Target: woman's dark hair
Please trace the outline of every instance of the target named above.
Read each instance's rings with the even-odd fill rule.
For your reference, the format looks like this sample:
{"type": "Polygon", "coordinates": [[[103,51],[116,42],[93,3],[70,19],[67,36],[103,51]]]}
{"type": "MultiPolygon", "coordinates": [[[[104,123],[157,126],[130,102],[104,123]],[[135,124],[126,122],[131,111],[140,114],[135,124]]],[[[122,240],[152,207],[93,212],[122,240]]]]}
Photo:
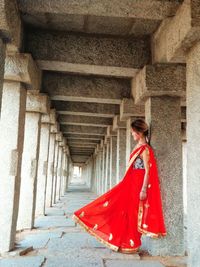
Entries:
{"type": "Polygon", "coordinates": [[[150,145],[150,128],[146,122],[142,119],[136,119],[131,123],[131,127],[134,131],[143,133],[145,137],[148,144],[150,145]]]}

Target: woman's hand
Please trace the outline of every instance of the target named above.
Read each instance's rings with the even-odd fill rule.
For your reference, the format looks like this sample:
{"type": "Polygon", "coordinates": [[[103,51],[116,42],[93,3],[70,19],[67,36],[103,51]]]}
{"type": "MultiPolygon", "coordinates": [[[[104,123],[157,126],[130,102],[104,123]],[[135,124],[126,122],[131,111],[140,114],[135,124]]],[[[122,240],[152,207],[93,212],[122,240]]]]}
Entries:
{"type": "Polygon", "coordinates": [[[144,190],[142,189],[140,193],[140,200],[142,200],[146,199],[147,195],[147,194],[146,190],[144,190]]]}

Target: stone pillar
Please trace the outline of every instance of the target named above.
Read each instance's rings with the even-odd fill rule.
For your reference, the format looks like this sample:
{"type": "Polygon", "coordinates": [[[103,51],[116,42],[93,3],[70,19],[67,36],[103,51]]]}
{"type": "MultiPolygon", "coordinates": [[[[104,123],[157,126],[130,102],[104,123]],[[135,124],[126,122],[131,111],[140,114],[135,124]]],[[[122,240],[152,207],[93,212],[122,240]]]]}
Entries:
{"type": "Polygon", "coordinates": [[[67,167],[68,169],[67,164],[68,166],[67,155],[66,146],[64,146],[63,149],[63,158],[62,173],[62,183],[61,192],[61,196],[64,196],[65,193],[67,188],[67,167]]]}
{"type": "Polygon", "coordinates": [[[198,42],[190,51],[187,57],[187,72],[186,70],[187,78],[187,88],[186,92],[187,112],[187,124],[186,128],[187,136],[187,164],[186,162],[187,170],[187,228],[188,260],[188,266],[192,267],[196,267],[200,266],[200,257],[199,253],[200,241],[200,215],[199,211],[200,203],[200,196],[199,192],[200,184],[200,175],[199,154],[200,150],[199,133],[200,126],[199,122],[200,114],[200,93],[199,89],[200,79],[200,42],[198,42]]]}
{"type": "Polygon", "coordinates": [[[59,143],[58,154],[58,161],[57,176],[56,191],[56,203],[59,199],[60,201],[60,194],[61,186],[62,170],[63,153],[61,142],[59,143]]]}
{"type": "Polygon", "coordinates": [[[120,106],[120,121],[125,121],[126,123],[126,168],[128,165],[130,154],[132,151],[137,142],[134,141],[131,131],[131,124],[134,119],[140,118],[144,117],[145,111],[144,105],[136,105],[134,102],[133,98],[124,98],[121,103],[120,106]]]}
{"type": "Polygon", "coordinates": [[[54,132],[52,132],[53,127],[51,125],[50,135],[49,148],[48,163],[47,180],[46,198],[46,205],[47,207],[51,207],[52,205],[53,186],[54,166],[55,150],[55,137],[56,133],[54,132]]]}
{"type": "MultiPolygon", "coordinates": [[[[31,89],[33,84],[37,90],[38,89],[40,78],[40,73],[30,55],[17,53],[17,57],[13,52],[10,56],[7,48],[7,55],[5,61],[4,76],[5,82],[3,92],[1,128],[0,134],[1,138],[0,145],[2,147],[0,150],[0,156],[2,163],[0,167],[1,174],[4,174],[2,181],[3,185],[0,181],[0,196],[3,200],[0,204],[3,205],[3,210],[0,205],[0,220],[1,229],[4,229],[3,233],[0,233],[0,252],[11,250],[14,246],[15,235],[19,205],[21,163],[24,138],[24,127],[26,103],[26,91],[23,86],[25,86],[31,89]]],[[[4,61],[5,49],[4,45],[1,44],[2,48],[1,53],[2,57],[0,61],[1,63],[4,61]]],[[[12,20],[15,20],[16,14],[13,9],[12,20]]],[[[2,20],[10,18],[10,16],[3,16],[2,20]]],[[[11,5],[2,6],[3,8],[12,6],[12,2],[11,5]]],[[[4,26],[9,25],[1,21],[4,26]]],[[[17,29],[20,24],[17,26],[15,34],[17,33],[17,29]]],[[[0,77],[2,74],[2,70],[0,70],[0,77]]],[[[10,31],[7,28],[7,33],[10,31]]]]}
{"type": "Polygon", "coordinates": [[[105,181],[105,192],[109,190],[110,188],[110,137],[108,138],[107,136],[106,143],[106,166],[105,170],[106,168],[105,181]]]}
{"type": "Polygon", "coordinates": [[[128,166],[128,162],[129,162],[130,155],[133,149],[137,142],[135,141],[134,141],[131,131],[131,125],[132,121],[136,118],[134,117],[129,117],[126,121],[126,167],[128,166]]]}
{"type": "MultiPolygon", "coordinates": [[[[4,73],[5,57],[5,44],[2,40],[1,38],[0,41],[0,111],[1,109],[2,99],[3,89],[3,85],[4,73]]],[[[0,116],[1,118],[1,114],[0,112],[0,116]]]]}
{"type": "Polygon", "coordinates": [[[105,177],[105,166],[106,152],[106,146],[107,145],[103,144],[102,151],[102,166],[101,181],[101,194],[105,193],[104,192],[105,177]]]}
{"type": "Polygon", "coordinates": [[[116,177],[117,183],[122,179],[123,179],[126,168],[126,124],[124,121],[120,121],[120,119],[119,115],[116,115],[113,120],[113,126],[112,130],[115,131],[117,131],[117,153],[116,172],[116,177]]]}
{"type": "Polygon", "coordinates": [[[58,156],[59,146],[59,142],[57,138],[57,134],[56,133],[55,149],[54,164],[53,179],[53,185],[52,200],[52,204],[55,204],[56,202],[56,194],[57,178],[58,162],[58,156]]]}
{"type": "Polygon", "coordinates": [[[116,167],[117,159],[117,136],[113,135],[112,135],[110,139],[110,174],[111,188],[117,184],[117,176],[116,171],[117,171],[116,167]]]}
{"type": "Polygon", "coordinates": [[[46,115],[47,114],[43,114],[41,118],[41,126],[40,139],[39,158],[38,163],[37,180],[37,184],[36,205],[36,213],[35,211],[36,216],[41,215],[45,215],[45,204],[46,194],[47,178],[48,164],[49,148],[50,132],[50,128],[51,124],[55,123],[55,110],[51,110],[50,114],[46,115]]]}
{"type": "Polygon", "coordinates": [[[186,85],[185,80],[185,66],[180,64],[158,64],[156,65],[147,65],[137,74],[132,84],[132,91],[136,104],[143,101],[145,102],[145,111],[146,121],[151,127],[151,144],[154,150],[157,161],[160,181],[161,194],[163,206],[164,217],[166,225],[167,236],[163,238],[156,240],[146,237],[144,243],[147,247],[148,251],[153,255],[184,255],[183,215],[183,192],[182,169],[182,148],[181,125],[181,96],[185,96],[185,89],[186,85]],[[155,95],[159,92],[158,96],[155,95]]]}
{"type": "Polygon", "coordinates": [[[0,252],[10,251],[14,247],[15,237],[19,202],[20,186],[21,161],[23,148],[24,132],[24,126],[26,102],[26,91],[20,82],[13,82],[4,82],[2,100],[0,127],[0,157],[1,161],[0,168],[0,239],[0,252]]]}
{"type": "Polygon", "coordinates": [[[32,229],[34,225],[35,210],[36,204],[37,177],[37,173],[39,150],[40,140],[41,118],[41,113],[47,113],[49,108],[49,101],[46,95],[39,94],[35,92],[33,93],[28,92],[27,97],[26,110],[25,123],[24,146],[22,158],[21,184],[20,191],[20,199],[18,220],[17,225],[17,229],[32,229]]]}

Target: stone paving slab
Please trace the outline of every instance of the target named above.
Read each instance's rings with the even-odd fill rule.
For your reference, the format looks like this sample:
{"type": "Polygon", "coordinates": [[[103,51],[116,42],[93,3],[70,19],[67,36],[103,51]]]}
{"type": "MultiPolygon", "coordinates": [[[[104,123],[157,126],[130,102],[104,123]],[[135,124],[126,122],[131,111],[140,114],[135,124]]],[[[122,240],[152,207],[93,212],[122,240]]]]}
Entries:
{"type": "Polygon", "coordinates": [[[34,249],[43,248],[44,248],[50,239],[55,238],[60,238],[62,236],[63,232],[48,232],[46,233],[42,233],[32,234],[25,237],[26,238],[19,242],[18,241],[17,247],[22,247],[33,246],[34,249]]]}
{"type": "Polygon", "coordinates": [[[51,250],[55,251],[58,250],[64,250],[72,247],[77,249],[87,247],[91,248],[96,247],[105,247],[104,245],[98,242],[91,236],[87,233],[79,232],[75,233],[67,233],[60,239],[58,239],[50,240],[48,244],[48,249],[51,250]]]}
{"type": "Polygon", "coordinates": [[[28,256],[24,257],[8,258],[7,258],[0,260],[0,267],[33,267],[39,267],[44,263],[45,259],[45,257],[41,256],[28,256]]]}
{"type": "Polygon", "coordinates": [[[63,267],[104,267],[103,264],[102,260],[100,258],[96,259],[94,258],[90,259],[90,261],[85,260],[82,258],[78,259],[78,258],[73,259],[73,261],[65,258],[63,257],[56,257],[54,258],[48,258],[44,266],[45,267],[56,267],[54,266],[63,267]]]}
{"type": "Polygon", "coordinates": [[[123,267],[121,266],[126,267],[164,267],[164,265],[163,265],[157,261],[143,261],[127,260],[106,260],[104,266],[107,267],[123,267]]]}
{"type": "Polygon", "coordinates": [[[58,209],[60,208],[56,208],[52,207],[54,208],[47,208],[45,212],[47,216],[64,216],[64,210],[58,209]]]}
{"type": "Polygon", "coordinates": [[[45,216],[43,217],[37,218],[34,226],[37,227],[47,229],[57,227],[69,227],[75,226],[75,222],[70,218],[66,218],[65,216],[45,216]]]}

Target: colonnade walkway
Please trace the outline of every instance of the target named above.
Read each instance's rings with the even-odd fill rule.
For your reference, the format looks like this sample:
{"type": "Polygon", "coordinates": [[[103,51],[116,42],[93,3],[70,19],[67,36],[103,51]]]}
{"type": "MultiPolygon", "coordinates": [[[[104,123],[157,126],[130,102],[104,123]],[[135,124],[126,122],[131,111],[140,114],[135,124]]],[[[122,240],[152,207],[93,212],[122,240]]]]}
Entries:
{"type": "Polygon", "coordinates": [[[164,266],[177,267],[183,267],[187,266],[186,263],[187,257],[155,257],[151,256],[141,248],[140,252],[137,254],[124,254],[110,250],[85,231],[82,227],[77,224],[70,218],[74,211],[93,200],[98,196],[92,192],[83,183],[69,185],[68,190],[59,202],[46,210],[46,216],[37,217],[35,221],[35,227],[31,230],[26,230],[17,233],[16,242],[16,249],[3,255],[0,259],[0,267],[38,267],[42,266],[47,267],[120,267],[160,267],[164,266]]]}

